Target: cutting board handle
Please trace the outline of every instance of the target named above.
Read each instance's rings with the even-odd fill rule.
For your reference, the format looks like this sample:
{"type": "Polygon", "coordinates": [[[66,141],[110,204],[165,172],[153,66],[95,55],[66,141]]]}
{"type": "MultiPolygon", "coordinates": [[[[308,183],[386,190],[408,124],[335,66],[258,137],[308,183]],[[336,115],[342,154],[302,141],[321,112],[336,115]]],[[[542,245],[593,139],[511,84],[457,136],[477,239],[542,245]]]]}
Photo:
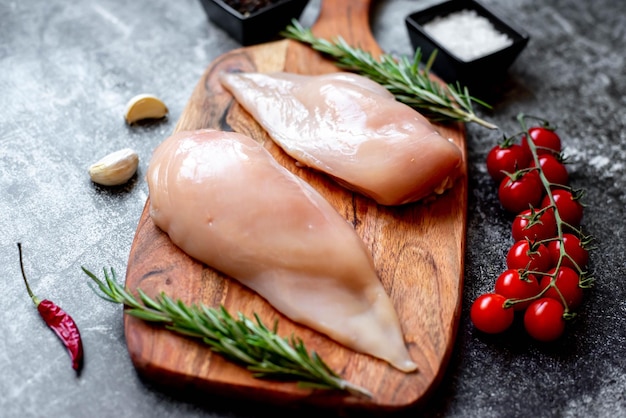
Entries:
{"type": "Polygon", "coordinates": [[[323,0],[321,6],[319,16],[312,28],[313,33],[318,37],[333,40],[340,36],[352,46],[360,48],[370,52],[376,57],[380,55],[381,51],[370,29],[370,11],[372,6],[373,0],[323,0]]]}

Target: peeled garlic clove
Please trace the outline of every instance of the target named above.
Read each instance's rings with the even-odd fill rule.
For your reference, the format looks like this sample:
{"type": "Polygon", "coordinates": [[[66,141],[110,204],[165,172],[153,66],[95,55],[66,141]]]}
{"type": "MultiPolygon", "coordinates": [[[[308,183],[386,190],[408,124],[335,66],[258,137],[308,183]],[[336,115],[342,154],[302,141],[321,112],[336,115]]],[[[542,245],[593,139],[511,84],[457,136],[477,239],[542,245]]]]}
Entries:
{"type": "Polygon", "coordinates": [[[129,147],[121,150],[111,153],[90,166],[88,170],[92,181],[95,183],[106,186],[114,186],[126,183],[137,171],[139,160],[137,153],[129,147]]]}
{"type": "Polygon", "coordinates": [[[141,94],[132,98],[127,104],[125,112],[125,118],[127,123],[130,124],[134,123],[140,120],[149,119],[159,119],[164,117],[168,114],[168,109],[164,103],[156,96],[148,94],[141,94]]]}

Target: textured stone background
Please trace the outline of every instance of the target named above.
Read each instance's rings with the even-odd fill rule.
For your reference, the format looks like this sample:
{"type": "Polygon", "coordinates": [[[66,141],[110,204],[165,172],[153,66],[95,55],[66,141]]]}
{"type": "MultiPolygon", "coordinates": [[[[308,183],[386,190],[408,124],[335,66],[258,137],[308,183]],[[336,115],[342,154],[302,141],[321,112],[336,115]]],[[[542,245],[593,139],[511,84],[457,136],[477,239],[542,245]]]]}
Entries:
{"type": "MultiPolygon", "coordinates": [[[[123,273],[138,219],[148,193],[142,177],[153,148],[171,132],[204,68],[217,56],[239,45],[207,20],[198,0],[75,1],[5,0],[0,3],[0,228],[0,335],[0,415],[4,417],[86,417],[251,417],[266,412],[285,416],[285,410],[211,398],[184,397],[161,391],[138,378],[126,352],[120,307],[100,301],[86,284],[80,265],[96,270],[109,265],[123,273]],[[56,301],[74,316],[81,326],[87,358],[82,377],[75,377],[66,354],[38,317],[28,299],[19,272],[16,241],[24,242],[26,267],[36,294],[56,301]],[[86,172],[87,167],[102,156],[127,146],[137,149],[141,159],[139,175],[129,186],[112,191],[93,186],[86,172]],[[160,95],[170,108],[170,117],[160,124],[128,128],[121,117],[128,99],[141,91],[160,95]]],[[[564,339],[548,346],[532,343],[515,331],[490,339],[475,333],[468,319],[469,304],[479,294],[489,290],[504,265],[504,255],[509,244],[509,219],[502,214],[483,162],[488,150],[501,138],[499,133],[468,125],[469,175],[470,186],[464,302],[457,342],[445,377],[424,409],[406,415],[434,417],[565,416],[626,416],[626,303],[624,230],[626,126],[626,3],[620,0],[500,0],[484,1],[526,30],[533,38],[493,100],[494,110],[480,113],[507,131],[515,131],[514,116],[519,112],[542,116],[559,125],[569,158],[573,185],[587,189],[585,226],[598,240],[590,265],[598,281],[564,339]]],[[[433,1],[379,0],[372,23],[376,37],[386,51],[396,54],[412,54],[403,18],[433,1]]],[[[312,0],[302,19],[305,24],[313,22],[320,1],[312,0]]],[[[298,416],[317,415],[299,410],[298,416]]]]}

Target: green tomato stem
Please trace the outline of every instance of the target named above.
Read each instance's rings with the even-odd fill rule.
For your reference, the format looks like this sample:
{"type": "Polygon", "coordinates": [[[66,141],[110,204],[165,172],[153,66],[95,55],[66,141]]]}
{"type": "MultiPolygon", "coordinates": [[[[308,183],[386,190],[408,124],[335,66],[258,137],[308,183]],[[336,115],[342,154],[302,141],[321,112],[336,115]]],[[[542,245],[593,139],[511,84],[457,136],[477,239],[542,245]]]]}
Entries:
{"type": "MultiPolygon", "coordinates": [[[[552,186],[567,187],[564,185],[556,185],[549,182],[539,162],[539,158],[536,146],[530,134],[526,121],[527,118],[535,118],[521,113],[516,117],[525,136],[528,147],[531,152],[535,167],[531,168],[537,171],[550,203],[535,213],[540,214],[550,209],[553,209],[557,230],[557,236],[546,240],[536,242],[535,244],[555,241],[559,241],[559,257],[554,268],[554,273],[550,273],[535,271],[526,271],[527,274],[550,276],[550,283],[536,295],[532,297],[524,299],[508,299],[505,303],[505,307],[510,307],[519,303],[523,303],[539,299],[551,288],[554,288],[559,296],[564,307],[564,319],[571,319],[574,315],[570,310],[568,303],[556,283],[557,274],[566,256],[576,266],[579,277],[579,287],[589,287],[593,281],[593,278],[588,278],[582,269],[567,252],[565,248],[563,236],[565,227],[572,229],[582,236],[581,230],[570,225],[563,220],[556,205],[552,190],[552,186]]],[[[526,172],[530,169],[524,169],[519,172],[526,172]]],[[[546,127],[546,122],[542,120],[546,127]]],[[[516,172],[511,175],[517,175],[516,172]]]]}

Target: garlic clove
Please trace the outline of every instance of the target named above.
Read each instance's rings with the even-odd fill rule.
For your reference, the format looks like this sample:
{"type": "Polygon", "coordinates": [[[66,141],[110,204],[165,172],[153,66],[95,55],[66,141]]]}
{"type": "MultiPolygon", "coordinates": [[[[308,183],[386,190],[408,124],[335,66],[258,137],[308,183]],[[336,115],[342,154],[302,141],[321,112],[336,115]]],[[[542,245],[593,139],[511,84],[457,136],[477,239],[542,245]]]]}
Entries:
{"type": "Polygon", "coordinates": [[[127,182],[137,171],[139,161],[138,154],[130,148],[126,148],[109,154],[90,166],[88,170],[91,180],[95,183],[105,186],[112,186],[121,185],[127,182]]]}
{"type": "Polygon", "coordinates": [[[157,119],[164,118],[168,113],[168,107],[157,97],[150,94],[139,94],[131,99],[127,104],[124,115],[127,123],[131,124],[144,119],[157,119]]]}

